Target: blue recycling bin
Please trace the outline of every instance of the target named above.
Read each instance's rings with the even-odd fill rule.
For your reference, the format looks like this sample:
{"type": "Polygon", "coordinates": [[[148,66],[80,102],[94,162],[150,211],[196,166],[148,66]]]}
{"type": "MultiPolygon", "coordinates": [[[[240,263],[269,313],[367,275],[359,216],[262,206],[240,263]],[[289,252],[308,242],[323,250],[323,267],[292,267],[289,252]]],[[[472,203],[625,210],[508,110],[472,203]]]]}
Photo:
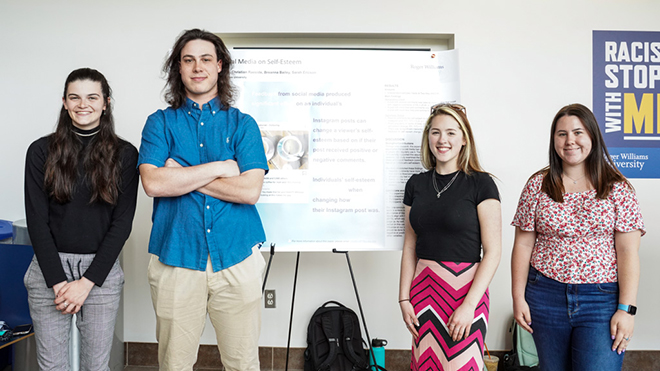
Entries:
{"type": "Polygon", "coordinates": [[[17,235],[23,234],[20,230],[20,222],[12,223],[5,220],[0,220],[0,227],[0,262],[2,262],[2,284],[0,284],[0,320],[5,321],[10,328],[23,324],[31,324],[32,322],[29,312],[26,289],[23,283],[23,278],[32,259],[34,253],[29,241],[17,241],[17,235]]]}
{"type": "Polygon", "coordinates": [[[13,240],[13,227],[11,222],[4,220],[0,220],[0,243],[5,244],[11,244],[13,240]]]}
{"type": "MultiPolygon", "coordinates": [[[[23,282],[23,278],[32,260],[34,254],[29,237],[25,220],[11,222],[4,220],[0,220],[0,265],[2,269],[2,279],[0,285],[0,320],[4,320],[11,329],[19,325],[32,323],[27,298],[27,291],[23,282]]],[[[34,338],[30,338],[13,345],[14,350],[11,362],[14,370],[36,370],[36,358],[34,338]]]]}

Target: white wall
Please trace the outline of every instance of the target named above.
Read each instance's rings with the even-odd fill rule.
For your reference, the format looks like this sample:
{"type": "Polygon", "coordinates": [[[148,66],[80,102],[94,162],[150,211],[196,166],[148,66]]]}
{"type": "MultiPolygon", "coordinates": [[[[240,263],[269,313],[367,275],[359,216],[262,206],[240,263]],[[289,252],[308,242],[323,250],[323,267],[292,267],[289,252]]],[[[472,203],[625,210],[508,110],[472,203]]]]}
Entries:
{"type": "MultiPolygon", "coordinates": [[[[165,105],[160,97],[163,82],[160,78],[161,63],[181,30],[198,26],[214,32],[255,32],[448,33],[456,35],[456,46],[460,51],[462,101],[467,107],[484,167],[499,177],[504,219],[503,261],[491,285],[491,323],[487,339],[490,349],[508,349],[506,330],[511,311],[509,263],[514,228],[509,227],[519,193],[528,176],[546,164],[549,123],[559,107],[575,101],[591,105],[591,30],[616,30],[659,31],[660,1],[600,1],[570,0],[544,1],[512,0],[498,1],[386,0],[317,2],[297,0],[261,1],[108,1],[101,3],[86,1],[51,1],[1,0],[0,9],[0,218],[12,220],[23,218],[22,180],[24,152],[31,141],[52,131],[58,113],[64,80],[69,71],[82,66],[97,68],[107,76],[114,90],[117,130],[120,135],[139,146],[140,131],[148,114],[165,105]]],[[[352,253],[351,257],[371,335],[388,339],[391,349],[408,349],[410,341],[396,304],[399,252],[352,253]]],[[[148,238],[150,227],[151,200],[141,193],[132,235],[124,249],[123,263],[126,274],[124,305],[124,342],[155,342],[155,323],[146,276],[148,238]]],[[[658,180],[634,180],[649,233],[641,241],[642,272],[636,333],[629,349],[660,349],[657,286],[660,279],[657,227],[660,221],[660,202],[655,196],[658,180]]],[[[292,346],[303,347],[307,322],[315,307],[333,298],[357,309],[344,257],[327,253],[302,253],[292,346]]],[[[264,311],[261,345],[285,347],[295,253],[276,254],[268,286],[277,290],[278,308],[264,311]]],[[[202,342],[214,343],[213,332],[207,328],[202,342]]]]}

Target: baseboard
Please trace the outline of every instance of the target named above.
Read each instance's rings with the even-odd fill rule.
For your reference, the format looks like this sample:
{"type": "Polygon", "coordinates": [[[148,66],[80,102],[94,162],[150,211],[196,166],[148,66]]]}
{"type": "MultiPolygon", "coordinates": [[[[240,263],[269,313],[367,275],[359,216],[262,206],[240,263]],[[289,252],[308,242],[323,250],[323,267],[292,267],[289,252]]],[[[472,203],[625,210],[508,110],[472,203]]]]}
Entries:
{"type": "MultiPolygon", "coordinates": [[[[622,371],[645,371],[660,370],[660,350],[630,350],[626,354],[622,371]]],[[[148,343],[126,342],[125,349],[126,365],[133,366],[157,366],[157,343],[148,343]]],[[[276,371],[285,369],[287,352],[284,347],[260,347],[259,352],[261,370],[276,371]]],[[[194,369],[217,370],[222,370],[221,359],[217,347],[213,345],[201,345],[199,350],[198,359],[194,369]]],[[[401,371],[410,369],[411,350],[386,349],[385,356],[386,368],[390,371],[401,371]]],[[[290,348],[288,370],[302,370],[304,366],[304,348],[290,348]]],[[[495,355],[502,359],[506,351],[491,351],[491,354],[495,355]]],[[[501,363],[499,369],[503,369],[501,363]]]]}

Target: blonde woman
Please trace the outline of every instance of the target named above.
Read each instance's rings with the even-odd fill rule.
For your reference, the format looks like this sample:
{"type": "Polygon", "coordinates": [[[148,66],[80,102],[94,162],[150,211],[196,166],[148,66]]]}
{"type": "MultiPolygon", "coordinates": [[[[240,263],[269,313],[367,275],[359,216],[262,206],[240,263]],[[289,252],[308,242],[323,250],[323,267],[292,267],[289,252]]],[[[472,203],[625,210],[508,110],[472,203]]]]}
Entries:
{"type": "Polygon", "coordinates": [[[432,107],[424,129],[421,148],[422,165],[429,171],[412,176],[407,183],[403,202],[405,206],[405,234],[401,266],[399,302],[404,322],[413,337],[411,369],[438,370],[470,369],[479,370],[483,369],[483,349],[489,314],[489,300],[488,287],[499,263],[501,252],[501,210],[498,190],[489,173],[483,171],[479,163],[471,128],[463,106],[455,104],[440,104],[432,107]]]}

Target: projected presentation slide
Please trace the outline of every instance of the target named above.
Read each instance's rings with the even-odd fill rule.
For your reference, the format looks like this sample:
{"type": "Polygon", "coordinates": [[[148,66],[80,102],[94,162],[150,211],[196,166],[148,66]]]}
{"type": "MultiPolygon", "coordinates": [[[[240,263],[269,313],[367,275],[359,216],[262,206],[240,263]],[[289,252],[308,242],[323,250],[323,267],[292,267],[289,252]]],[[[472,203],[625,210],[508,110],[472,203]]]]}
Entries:
{"type": "Polygon", "coordinates": [[[269,169],[258,205],[269,243],[276,243],[278,251],[329,251],[333,248],[349,250],[401,250],[404,228],[402,199],[405,183],[412,174],[423,171],[418,157],[422,131],[431,106],[440,102],[455,102],[459,100],[458,61],[456,51],[310,50],[269,49],[265,50],[234,50],[232,77],[240,92],[236,107],[255,118],[260,127],[269,169]]]}

